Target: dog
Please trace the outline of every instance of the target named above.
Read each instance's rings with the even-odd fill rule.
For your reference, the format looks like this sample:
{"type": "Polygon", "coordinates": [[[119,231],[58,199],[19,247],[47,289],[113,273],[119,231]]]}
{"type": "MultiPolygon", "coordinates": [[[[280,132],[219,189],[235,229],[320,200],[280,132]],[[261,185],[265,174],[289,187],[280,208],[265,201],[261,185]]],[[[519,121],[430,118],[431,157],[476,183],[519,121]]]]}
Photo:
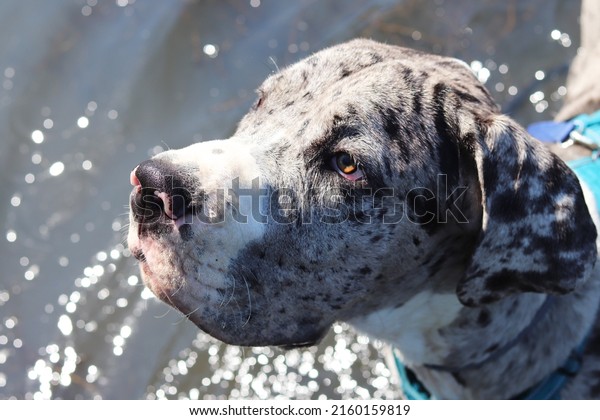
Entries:
{"type": "Polygon", "coordinates": [[[576,355],[580,366],[562,389],[562,398],[592,398],[600,396],[600,337],[596,321],[600,295],[595,206],[593,197],[566,163],[507,116],[502,115],[488,92],[462,61],[360,39],[325,49],[269,77],[258,90],[257,100],[231,138],[198,143],[182,149],[165,151],[138,165],[131,174],[129,249],[139,261],[144,281],[157,297],[180,311],[202,330],[224,342],[244,346],[306,347],[318,342],[336,320],[346,322],[369,335],[394,345],[397,358],[428,391],[438,398],[511,398],[527,391],[561,368],[576,348],[585,345],[576,355]]]}

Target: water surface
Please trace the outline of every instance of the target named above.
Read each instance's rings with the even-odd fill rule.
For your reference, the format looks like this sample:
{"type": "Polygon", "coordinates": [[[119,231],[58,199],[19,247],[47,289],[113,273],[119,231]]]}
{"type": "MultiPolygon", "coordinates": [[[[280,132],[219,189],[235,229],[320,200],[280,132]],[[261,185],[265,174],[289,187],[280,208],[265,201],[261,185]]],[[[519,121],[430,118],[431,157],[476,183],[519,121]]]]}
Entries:
{"type": "Polygon", "coordinates": [[[141,283],[136,264],[124,244],[130,171],[137,163],[162,150],[209,139],[227,137],[254,100],[254,90],[268,74],[323,47],[359,36],[459,57],[469,64],[509,114],[524,123],[551,117],[560,107],[567,67],[579,42],[577,2],[566,0],[479,1],[447,0],[278,1],[274,0],[230,1],[91,0],[0,1],[0,299],[0,398],[150,398],[393,398],[399,395],[381,355],[382,344],[357,335],[345,325],[337,325],[319,347],[286,352],[271,348],[243,348],[223,345],[199,331],[175,311],[156,301],[141,283]]]}

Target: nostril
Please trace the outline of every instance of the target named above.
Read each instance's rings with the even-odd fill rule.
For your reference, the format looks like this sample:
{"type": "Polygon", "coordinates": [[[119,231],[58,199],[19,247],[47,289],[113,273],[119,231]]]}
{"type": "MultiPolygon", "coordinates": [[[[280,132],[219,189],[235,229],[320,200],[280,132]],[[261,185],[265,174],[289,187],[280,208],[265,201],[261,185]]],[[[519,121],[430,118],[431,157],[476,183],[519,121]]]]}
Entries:
{"type": "Polygon", "coordinates": [[[177,215],[176,217],[173,212],[172,200],[170,196],[165,192],[161,192],[155,191],[154,194],[157,197],[162,201],[163,209],[164,212],[167,217],[174,220],[177,219],[177,215]]]}
{"type": "Polygon", "coordinates": [[[148,188],[143,188],[139,187],[133,194],[131,207],[135,220],[140,223],[148,223],[156,221],[163,213],[164,205],[162,198],[156,195],[155,190],[148,188]]]}
{"type": "Polygon", "coordinates": [[[184,216],[188,207],[190,200],[188,199],[184,195],[174,194],[171,199],[171,205],[172,219],[176,219],[180,218],[184,216]]]}
{"type": "Polygon", "coordinates": [[[188,189],[184,187],[180,169],[170,163],[156,159],[150,159],[143,162],[133,170],[130,176],[130,181],[134,188],[131,207],[133,214],[137,222],[154,222],[163,215],[169,219],[176,220],[182,217],[189,211],[190,203],[192,203],[192,196],[188,189]]]}

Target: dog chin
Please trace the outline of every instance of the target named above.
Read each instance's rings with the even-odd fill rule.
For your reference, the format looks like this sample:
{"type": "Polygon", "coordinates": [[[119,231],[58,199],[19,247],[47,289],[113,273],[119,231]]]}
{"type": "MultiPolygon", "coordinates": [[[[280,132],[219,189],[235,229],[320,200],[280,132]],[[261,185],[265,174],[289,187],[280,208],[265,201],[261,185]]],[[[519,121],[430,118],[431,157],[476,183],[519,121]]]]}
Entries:
{"type": "Polygon", "coordinates": [[[220,341],[230,345],[253,347],[275,346],[287,350],[298,348],[303,348],[316,345],[323,339],[330,327],[324,328],[304,329],[291,336],[285,336],[277,331],[259,331],[255,328],[249,325],[236,327],[231,329],[221,329],[219,319],[213,319],[192,313],[188,318],[199,328],[204,332],[220,341]]]}

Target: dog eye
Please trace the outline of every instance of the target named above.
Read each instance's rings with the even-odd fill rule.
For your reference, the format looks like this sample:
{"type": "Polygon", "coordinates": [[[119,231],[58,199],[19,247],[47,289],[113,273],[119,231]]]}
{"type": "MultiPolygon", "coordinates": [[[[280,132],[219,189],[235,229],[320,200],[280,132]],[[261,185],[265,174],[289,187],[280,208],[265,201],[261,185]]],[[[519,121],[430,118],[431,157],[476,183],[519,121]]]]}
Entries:
{"type": "Polygon", "coordinates": [[[364,175],[362,171],[359,166],[358,162],[349,154],[345,152],[341,152],[334,155],[331,160],[331,166],[342,176],[347,179],[354,181],[361,179],[364,175]]]}

